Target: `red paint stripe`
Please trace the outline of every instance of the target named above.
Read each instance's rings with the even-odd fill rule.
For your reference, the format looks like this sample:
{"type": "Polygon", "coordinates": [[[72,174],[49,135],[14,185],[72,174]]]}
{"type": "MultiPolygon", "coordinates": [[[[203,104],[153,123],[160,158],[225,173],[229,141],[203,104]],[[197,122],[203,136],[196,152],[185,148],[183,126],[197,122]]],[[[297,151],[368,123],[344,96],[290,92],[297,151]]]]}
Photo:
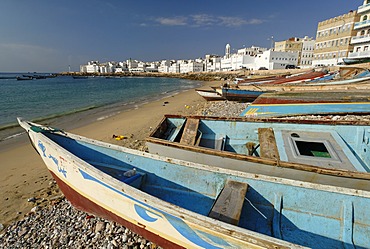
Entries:
{"type": "Polygon", "coordinates": [[[71,203],[75,207],[78,209],[105,219],[117,222],[119,224],[142,236],[146,239],[164,248],[185,248],[181,246],[163,238],[145,229],[145,227],[138,226],[120,217],[113,213],[98,205],[94,202],[81,195],[50,171],[50,172],[56,181],[59,187],[65,196],[71,203]]]}

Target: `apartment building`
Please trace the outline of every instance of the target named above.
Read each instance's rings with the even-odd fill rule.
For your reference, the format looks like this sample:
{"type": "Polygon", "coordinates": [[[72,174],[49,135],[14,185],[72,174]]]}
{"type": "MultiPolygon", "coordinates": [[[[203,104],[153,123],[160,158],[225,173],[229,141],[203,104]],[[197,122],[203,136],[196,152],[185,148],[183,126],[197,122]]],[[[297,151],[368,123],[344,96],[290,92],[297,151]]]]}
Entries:
{"type": "Polygon", "coordinates": [[[279,52],[295,52],[298,54],[298,58],[297,65],[298,66],[302,68],[307,68],[312,66],[312,61],[314,54],[314,49],[315,41],[313,38],[309,38],[308,36],[303,37],[305,38],[300,38],[294,37],[287,39],[289,40],[275,42],[274,51],[279,52]]]}
{"type": "Polygon", "coordinates": [[[356,34],[352,38],[350,44],[354,46],[353,51],[349,52],[348,59],[352,60],[365,59],[370,59],[370,4],[370,0],[364,0],[363,5],[359,6],[357,12],[359,16],[359,21],[354,24],[354,30],[356,34]]]}
{"type": "Polygon", "coordinates": [[[314,57],[312,62],[312,66],[331,66],[341,64],[343,63],[343,58],[346,58],[348,56],[349,52],[353,51],[354,46],[351,44],[351,40],[352,36],[356,36],[356,32],[354,29],[354,24],[360,20],[360,15],[358,15],[357,11],[349,11],[349,13],[326,20],[319,23],[317,29],[315,46],[314,53],[314,57]]]}

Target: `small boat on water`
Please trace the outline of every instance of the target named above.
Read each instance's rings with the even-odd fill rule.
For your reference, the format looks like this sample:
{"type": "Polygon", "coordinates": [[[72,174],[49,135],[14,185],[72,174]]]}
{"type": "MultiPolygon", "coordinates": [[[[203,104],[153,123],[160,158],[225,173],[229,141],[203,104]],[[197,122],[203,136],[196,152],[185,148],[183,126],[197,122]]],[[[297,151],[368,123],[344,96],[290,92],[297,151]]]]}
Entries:
{"type": "Polygon", "coordinates": [[[370,122],[340,122],[299,120],[262,119],[229,118],[194,116],[166,115],[147,139],[147,145],[150,153],[176,158],[183,160],[251,173],[261,174],[316,183],[324,183],[328,185],[336,186],[349,187],[370,190],[370,157],[368,152],[370,148],[370,122]]]}
{"type": "Polygon", "coordinates": [[[27,131],[32,143],[58,184],[65,196],[77,208],[114,221],[126,227],[165,248],[313,248],[366,248],[370,243],[368,232],[370,228],[370,192],[349,188],[331,186],[325,183],[317,184],[225,169],[178,160],[137,151],[71,134],[66,132],[20,120],[20,125],[27,131]]]}
{"type": "Polygon", "coordinates": [[[31,77],[27,77],[23,76],[21,77],[19,76],[15,78],[18,80],[33,80],[33,78],[31,77]]]}
{"type": "Polygon", "coordinates": [[[88,76],[73,76],[73,79],[88,79],[88,76]]]}
{"type": "Polygon", "coordinates": [[[358,90],[356,91],[347,90],[347,91],[309,91],[281,92],[265,93],[261,95],[239,115],[243,117],[278,117],[302,115],[340,114],[370,114],[370,92],[358,90]]]}

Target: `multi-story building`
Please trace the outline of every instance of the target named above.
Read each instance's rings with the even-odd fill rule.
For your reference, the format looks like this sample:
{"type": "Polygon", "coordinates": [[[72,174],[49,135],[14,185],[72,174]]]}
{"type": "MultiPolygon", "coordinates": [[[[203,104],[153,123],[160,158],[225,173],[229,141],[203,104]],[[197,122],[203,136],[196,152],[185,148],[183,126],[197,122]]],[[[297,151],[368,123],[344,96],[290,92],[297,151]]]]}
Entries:
{"type": "Polygon", "coordinates": [[[319,22],[316,35],[316,39],[314,53],[314,58],[312,62],[312,66],[331,66],[336,65],[343,62],[343,58],[347,57],[349,52],[353,50],[353,46],[350,41],[352,36],[356,36],[356,32],[354,29],[354,24],[359,21],[360,17],[357,13],[357,11],[350,11],[349,13],[326,20],[325,21],[319,22]]]}
{"type": "Polygon", "coordinates": [[[303,68],[310,67],[311,67],[313,57],[315,40],[306,36],[304,38],[300,38],[294,37],[290,38],[287,40],[283,41],[275,42],[275,46],[274,51],[281,52],[294,52],[298,53],[298,61],[297,65],[303,68]]]}
{"type": "Polygon", "coordinates": [[[285,69],[287,65],[290,65],[297,66],[298,62],[298,52],[288,52],[274,51],[270,49],[256,56],[254,62],[254,66],[255,67],[251,68],[255,70],[261,68],[265,68],[270,70],[277,69],[285,69]]]}
{"type": "Polygon", "coordinates": [[[359,6],[357,12],[360,17],[358,22],[354,23],[354,29],[356,33],[351,40],[351,44],[354,46],[353,51],[348,54],[348,59],[366,59],[370,58],[370,0],[364,0],[362,6],[359,6]]]}

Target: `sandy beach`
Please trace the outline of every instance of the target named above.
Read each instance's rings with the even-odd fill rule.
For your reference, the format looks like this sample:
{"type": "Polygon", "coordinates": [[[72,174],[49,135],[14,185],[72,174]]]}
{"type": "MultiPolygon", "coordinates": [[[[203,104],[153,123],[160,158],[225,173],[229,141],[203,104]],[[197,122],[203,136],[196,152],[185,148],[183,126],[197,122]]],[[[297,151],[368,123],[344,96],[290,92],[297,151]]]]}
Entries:
{"type": "MultiPolygon", "coordinates": [[[[24,134],[11,141],[7,140],[0,143],[0,168],[1,172],[0,181],[0,224],[7,226],[12,222],[23,218],[36,205],[47,205],[52,200],[62,196],[54,182],[46,167],[29,142],[28,137],[24,134]],[[33,197],[38,201],[29,201],[33,197]]],[[[164,114],[194,114],[207,102],[192,89],[163,99],[144,104],[135,108],[121,111],[115,115],[109,116],[104,116],[92,119],[87,117],[83,119],[73,120],[69,119],[69,123],[59,122],[57,127],[76,134],[103,141],[141,150],[145,149],[145,139],[151,131],[160,121],[164,114]],[[126,139],[118,141],[111,137],[114,135],[124,135],[126,139]]],[[[203,87],[212,86],[218,86],[222,83],[214,81],[212,82],[204,82],[203,87]]]]}

